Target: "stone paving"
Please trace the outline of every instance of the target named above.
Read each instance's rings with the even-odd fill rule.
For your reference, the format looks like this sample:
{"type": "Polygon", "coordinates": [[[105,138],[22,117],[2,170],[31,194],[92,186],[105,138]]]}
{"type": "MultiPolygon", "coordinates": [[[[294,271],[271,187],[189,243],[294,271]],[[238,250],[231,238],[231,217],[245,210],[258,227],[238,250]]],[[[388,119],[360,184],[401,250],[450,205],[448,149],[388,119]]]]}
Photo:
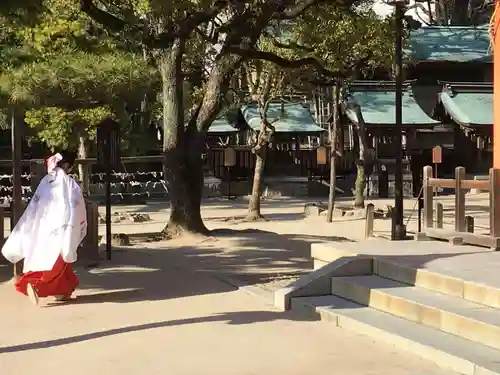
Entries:
{"type": "Polygon", "coordinates": [[[444,375],[449,373],[411,354],[321,322],[304,322],[289,314],[276,311],[261,300],[232,287],[203,272],[166,263],[162,252],[128,251],[116,252],[112,263],[90,272],[79,270],[82,285],[77,294],[78,299],[72,303],[58,305],[44,300],[41,307],[30,306],[28,299],[14,293],[9,283],[0,284],[0,373],[21,375],[61,373],[80,375],[92,373],[130,375],[145,373],[182,375],[203,374],[232,375],[277,374],[317,375],[333,372],[338,374],[409,375],[444,375]]]}
{"type": "MultiPolygon", "coordinates": [[[[323,217],[302,219],[303,201],[299,200],[263,201],[263,213],[272,221],[259,223],[234,223],[227,218],[244,216],[246,202],[210,202],[202,209],[208,228],[216,230],[213,239],[202,243],[171,241],[142,244],[115,251],[112,262],[104,262],[97,270],[78,270],[81,283],[76,302],[60,305],[45,300],[39,308],[32,307],[26,298],[13,292],[9,279],[11,267],[0,267],[0,374],[28,375],[33,373],[70,372],[75,375],[93,372],[124,375],[141,373],[160,374],[216,374],[220,375],[281,374],[313,375],[334,372],[340,374],[429,375],[450,373],[411,354],[322,322],[305,322],[292,315],[274,310],[265,299],[260,299],[230,285],[235,278],[245,285],[273,286],[271,290],[310,269],[309,250],[312,242],[350,241],[362,238],[363,220],[325,222],[323,217]]],[[[150,211],[155,222],[128,228],[131,232],[144,231],[145,225],[162,227],[168,214],[162,205],[117,207],[121,211],[150,211]]],[[[377,220],[376,231],[386,230],[387,220],[377,220]]],[[[412,202],[407,202],[406,206],[411,210],[412,202]]]]}

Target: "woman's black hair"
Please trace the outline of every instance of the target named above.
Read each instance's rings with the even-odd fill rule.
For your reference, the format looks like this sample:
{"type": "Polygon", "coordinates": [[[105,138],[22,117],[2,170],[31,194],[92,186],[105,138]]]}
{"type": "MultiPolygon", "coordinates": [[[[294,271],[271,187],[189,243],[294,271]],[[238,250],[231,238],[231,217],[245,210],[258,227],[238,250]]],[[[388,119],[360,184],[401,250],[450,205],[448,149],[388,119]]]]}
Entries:
{"type": "Polygon", "coordinates": [[[76,158],[76,154],[72,152],[68,151],[59,152],[59,154],[64,158],[58,162],[57,165],[59,167],[63,166],[64,164],[68,163],[71,168],[75,162],[76,158]]]}

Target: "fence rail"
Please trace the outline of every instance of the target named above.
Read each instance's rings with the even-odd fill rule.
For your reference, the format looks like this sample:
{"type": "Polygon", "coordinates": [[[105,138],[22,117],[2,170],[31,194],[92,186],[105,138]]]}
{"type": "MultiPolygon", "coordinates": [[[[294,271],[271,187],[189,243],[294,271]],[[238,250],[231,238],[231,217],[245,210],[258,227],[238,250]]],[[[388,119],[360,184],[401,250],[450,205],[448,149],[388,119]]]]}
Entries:
{"type": "MultiPolygon", "coordinates": [[[[424,201],[423,210],[424,231],[427,236],[431,238],[444,239],[456,244],[468,244],[486,247],[496,250],[500,250],[500,169],[490,169],[488,180],[469,180],[465,179],[465,167],[457,167],[455,170],[455,179],[441,179],[433,177],[433,168],[430,166],[425,166],[423,170],[423,197],[424,201]],[[489,235],[470,233],[470,228],[467,228],[466,209],[466,190],[475,189],[489,192],[489,235]],[[454,224],[455,228],[451,231],[440,228],[434,228],[434,215],[433,198],[435,188],[448,188],[455,189],[455,211],[454,224]]],[[[441,215],[438,211],[438,222],[442,221],[441,215]]]]}

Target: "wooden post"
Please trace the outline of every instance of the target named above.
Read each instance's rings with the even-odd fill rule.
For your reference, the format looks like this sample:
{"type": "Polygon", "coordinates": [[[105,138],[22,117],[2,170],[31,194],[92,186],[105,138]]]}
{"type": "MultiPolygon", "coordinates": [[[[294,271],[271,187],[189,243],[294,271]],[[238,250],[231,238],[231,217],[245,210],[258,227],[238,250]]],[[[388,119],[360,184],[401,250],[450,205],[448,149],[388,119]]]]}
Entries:
{"type": "Polygon", "coordinates": [[[433,227],[433,188],[429,185],[428,181],[433,175],[433,170],[431,166],[425,166],[423,170],[423,199],[424,201],[423,206],[424,216],[423,214],[424,229],[433,227]]]}
{"type": "MultiPolygon", "coordinates": [[[[11,207],[12,223],[11,231],[22,215],[23,210],[22,205],[22,183],[21,179],[22,173],[22,152],[21,148],[22,146],[21,123],[17,112],[13,108],[12,112],[11,123],[11,136],[12,158],[12,203],[11,207]]],[[[14,265],[13,274],[14,280],[20,277],[22,273],[22,262],[19,262],[14,265]]]]}
{"type": "Polygon", "coordinates": [[[366,215],[365,234],[365,238],[368,238],[373,237],[374,225],[374,204],[371,203],[366,206],[366,215]]]}
{"type": "Polygon", "coordinates": [[[500,237],[500,169],[491,168],[489,172],[489,179],[490,187],[489,192],[490,202],[490,236],[495,237],[500,237]]]}
{"type": "Polygon", "coordinates": [[[474,218],[471,216],[466,216],[465,218],[466,232],[470,233],[474,233],[474,218]]]}
{"type": "Polygon", "coordinates": [[[98,234],[99,218],[98,209],[98,205],[93,202],[86,202],[87,218],[87,234],[79,250],[81,251],[79,256],[83,262],[85,262],[86,266],[93,267],[97,266],[100,262],[98,234]]]}
{"type": "Polygon", "coordinates": [[[330,154],[330,169],[329,192],[328,204],[327,217],[327,222],[332,222],[333,218],[333,213],[335,201],[336,189],[336,171],[337,149],[337,138],[339,117],[338,110],[340,99],[340,92],[341,88],[339,83],[336,83],[335,88],[333,108],[332,115],[332,122],[329,126],[330,154]]]}
{"type": "MultiPolygon", "coordinates": [[[[5,212],[3,207],[0,207],[0,249],[2,248],[5,241],[5,229],[4,224],[5,212]]],[[[0,252],[0,264],[7,264],[8,262],[2,255],[0,252]]]]}
{"type": "Polygon", "coordinates": [[[443,228],[443,204],[439,202],[438,201],[435,205],[436,219],[436,228],[443,228]]]}
{"type": "Polygon", "coordinates": [[[455,231],[460,232],[464,232],[466,228],[465,225],[465,190],[461,188],[462,182],[465,178],[465,167],[456,167],[455,172],[455,231]]]}

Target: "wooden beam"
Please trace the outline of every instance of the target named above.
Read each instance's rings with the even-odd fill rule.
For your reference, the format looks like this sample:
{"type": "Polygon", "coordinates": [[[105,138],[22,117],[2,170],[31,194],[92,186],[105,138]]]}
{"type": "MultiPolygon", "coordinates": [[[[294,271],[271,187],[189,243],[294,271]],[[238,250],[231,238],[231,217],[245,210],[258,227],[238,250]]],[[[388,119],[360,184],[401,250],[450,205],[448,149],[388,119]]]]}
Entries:
{"type": "Polygon", "coordinates": [[[455,230],[458,232],[465,232],[466,227],[465,226],[465,191],[462,187],[462,182],[465,178],[465,167],[457,167],[455,170],[455,230]]]}
{"type": "Polygon", "coordinates": [[[443,179],[433,178],[429,178],[428,183],[431,187],[446,188],[455,188],[456,184],[454,179],[443,179]]]}
{"type": "Polygon", "coordinates": [[[425,166],[423,170],[423,193],[424,207],[423,212],[424,210],[423,220],[424,228],[433,228],[433,187],[429,182],[433,175],[433,171],[432,166],[425,166]]]}

